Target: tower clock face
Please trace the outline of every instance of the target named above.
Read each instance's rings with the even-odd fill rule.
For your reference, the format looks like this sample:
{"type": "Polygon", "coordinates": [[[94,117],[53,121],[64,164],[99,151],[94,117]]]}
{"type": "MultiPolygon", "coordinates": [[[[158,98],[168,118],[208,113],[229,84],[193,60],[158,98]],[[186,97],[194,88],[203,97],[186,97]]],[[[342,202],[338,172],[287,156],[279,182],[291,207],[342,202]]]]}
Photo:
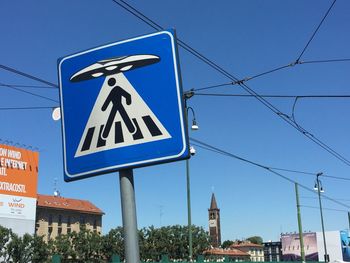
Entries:
{"type": "Polygon", "coordinates": [[[209,220],[209,227],[216,227],[217,225],[216,220],[209,220]]]}

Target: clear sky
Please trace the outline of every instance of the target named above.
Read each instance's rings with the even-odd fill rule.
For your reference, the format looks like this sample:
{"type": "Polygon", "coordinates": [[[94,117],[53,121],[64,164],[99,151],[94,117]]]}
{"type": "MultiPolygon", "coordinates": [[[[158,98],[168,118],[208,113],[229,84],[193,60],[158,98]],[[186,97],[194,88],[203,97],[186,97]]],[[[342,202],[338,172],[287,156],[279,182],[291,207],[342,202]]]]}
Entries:
{"type": "MultiPolygon", "coordinates": [[[[332,2],[328,0],[292,1],[230,0],[220,1],[162,1],[158,0],[134,1],[127,2],[166,28],[175,28],[180,39],[239,78],[245,78],[292,62],[296,60],[332,2]]],[[[101,45],[156,31],[110,0],[36,1],[2,0],[0,4],[0,63],[57,84],[57,58],[101,45]]],[[[208,228],[208,211],[211,194],[214,190],[221,214],[222,240],[260,235],[265,240],[277,240],[280,233],[297,231],[296,204],[293,184],[260,168],[197,147],[197,153],[190,161],[193,224],[208,228]]],[[[195,95],[188,103],[195,111],[200,130],[191,132],[190,136],[227,151],[257,162],[270,166],[350,178],[349,173],[350,167],[337,159],[301,134],[253,98],[216,97],[195,95]]],[[[114,173],[69,183],[63,182],[61,123],[52,121],[50,109],[32,110],[0,110],[0,139],[39,148],[40,154],[38,193],[53,194],[55,177],[62,196],[90,200],[105,212],[103,219],[103,232],[122,224],[118,173],[114,173]]],[[[179,224],[187,224],[185,161],[134,170],[138,220],[139,227],[179,224]]],[[[350,62],[297,65],[247,82],[250,88],[261,94],[296,95],[348,95],[350,62]]],[[[346,158],[350,158],[349,98],[299,99],[294,112],[298,123],[346,158]]],[[[350,1],[338,0],[302,57],[302,61],[350,58],[350,37],[348,27],[350,23],[350,1]]],[[[231,81],[180,47],[180,60],[184,90],[196,89],[231,81]]],[[[48,97],[55,101],[47,100],[6,87],[0,87],[1,107],[49,107],[58,105],[58,89],[40,88],[21,88],[26,91],[48,97]]],[[[340,230],[348,227],[346,207],[324,200],[324,207],[344,211],[324,210],[325,230],[340,230]]],[[[321,179],[327,195],[350,206],[348,191],[350,182],[325,177],[321,179]]],[[[321,231],[319,209],[302,207],[303,230],[321,231]]],[[[37,82],[0,69],[0,82],[13,85],[43,85],[37,82]]],[[[267,99],[285,114],[292,114],[293,99],[267,99]]],[[[287,176],[312,189],[315,176],[282,172],[287,176]]],[[[301,205],[318,207],[316,194],[300,189],[301,205]]],[[[200,92],[234,94],[246,94],[238,85],[222,87],[200,92]]]]}

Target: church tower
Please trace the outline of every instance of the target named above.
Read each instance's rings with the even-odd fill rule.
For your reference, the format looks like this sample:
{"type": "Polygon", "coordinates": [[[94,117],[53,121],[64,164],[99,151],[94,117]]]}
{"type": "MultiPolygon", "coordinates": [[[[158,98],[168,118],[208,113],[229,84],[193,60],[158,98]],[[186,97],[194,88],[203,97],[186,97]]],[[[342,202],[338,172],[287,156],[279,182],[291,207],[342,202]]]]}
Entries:
{"type": "Polygon", "coordinates": [[[211,245],[215,248],[220,246],[221,244],[221,238],[220,219],[220,210],[217,206],[217,205],[214,193],[213,193],[211,198],[211,202],[210,207],[208,210],[209,214],[209,233],[211,241],[211,245]]]}

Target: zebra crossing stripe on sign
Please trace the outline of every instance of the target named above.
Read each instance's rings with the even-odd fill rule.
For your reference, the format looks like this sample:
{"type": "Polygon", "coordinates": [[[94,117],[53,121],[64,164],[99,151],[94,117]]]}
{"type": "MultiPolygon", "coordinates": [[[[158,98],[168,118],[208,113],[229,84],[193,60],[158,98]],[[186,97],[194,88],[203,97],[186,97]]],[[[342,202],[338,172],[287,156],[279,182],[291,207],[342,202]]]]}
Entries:
{"type": "Polygon", "coordinates": [[[171,138],[171,136],[142,98],[124,75],[123,73],[118,73],[106,76],[96,101],[93,107],[74,157],[78,157],[103,151],[139,144],[167,139],[171,138]]]}

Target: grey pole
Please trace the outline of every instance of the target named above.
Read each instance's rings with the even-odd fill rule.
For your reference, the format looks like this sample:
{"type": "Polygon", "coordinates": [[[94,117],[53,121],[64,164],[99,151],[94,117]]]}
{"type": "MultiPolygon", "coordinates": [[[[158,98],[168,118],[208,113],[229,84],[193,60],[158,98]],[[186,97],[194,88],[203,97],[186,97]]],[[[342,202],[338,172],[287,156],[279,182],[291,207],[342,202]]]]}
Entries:
{"type": "MultiPolygon", "coordinates": [[[[191,225],[192,227],[191,216],[191,206],[190,187],[190,166],[189,159],[187,159],[186,162],[186,178],[187,198],[187,202],[188,222],[188,233],[189,253],[189,261],[192,262],[193,252],[192,230],[191,225]]],[[[189,134],[188,114],[187,99],[186,97],[185,99],[185,118],[187,126],[187,131],[189,134]]]]}
{"type": "Polygon", "coordinates": [[[318,173],[316,178],[317,184],[318,197],[319,201],[320,214],[321,218],[321,222],[323,238],[324,248],[325,255],[324,256],[325,262],[328,262],[328,257],[326,243],[325,233],[324,226],[323,216],[322,207],[320,191],[320,185],[319,176],[323,175],[321,174],[323,173],[318,173]]]}
{"type": "Polygon", "coordinates": [[[120,185],[121,203],[122,209],[122,216],[124,237],[125,253],[125,258],[127,263],[139,263],[140,261],[139,246],[138,237],[137,222],[136,211],[135,196],[133,174],[133,169],[123,170],[119,171],[120,185]]]}
{"type": "Polygon", "coordinates": [[[188,217],[188,230],[189,248],[189,258],[190,262],[192,261],[193,253],[192,249],[193,245],[192,236],[192,230],[191,225],[192,227],[191,218],[191,208],[190,189],[190,174],[189,165],[189,161],[187,158],[186,163],[186,172],[187,190],[187,199],[188,217]]]}

